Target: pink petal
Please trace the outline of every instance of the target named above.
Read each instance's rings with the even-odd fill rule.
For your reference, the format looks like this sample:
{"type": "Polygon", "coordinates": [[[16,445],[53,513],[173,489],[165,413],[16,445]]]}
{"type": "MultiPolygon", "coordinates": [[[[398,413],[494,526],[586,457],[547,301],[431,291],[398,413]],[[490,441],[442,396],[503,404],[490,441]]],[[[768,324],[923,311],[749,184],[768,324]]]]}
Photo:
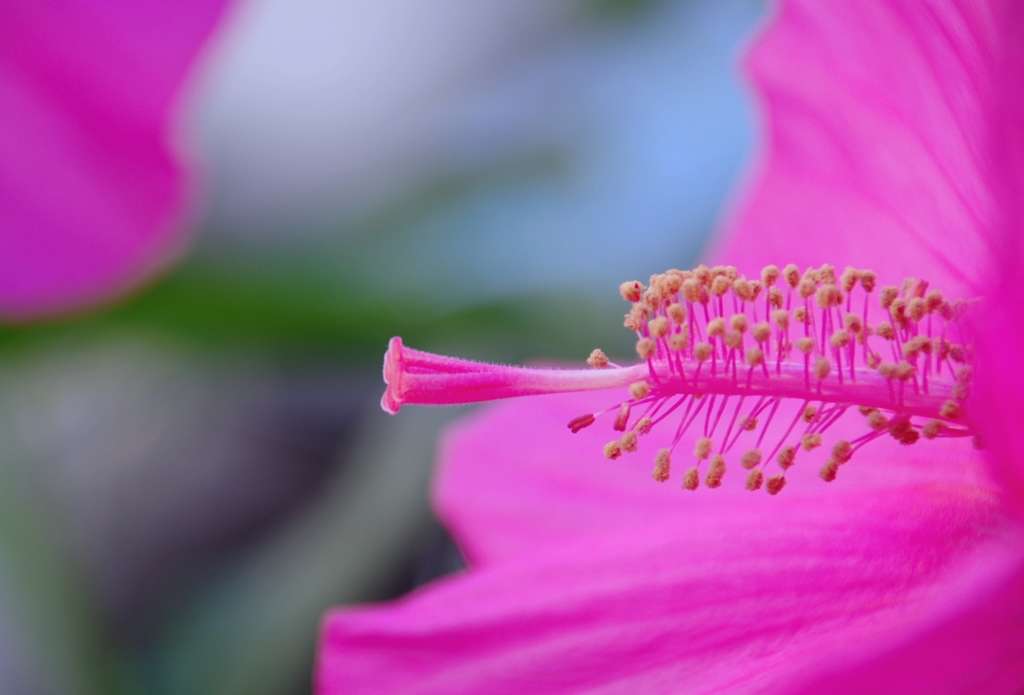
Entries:
{"type": "Polygon", "coordinates": [[[997,190],[1003,214],[1001,219],[999,249],[993,260],[984,317],[979,323],[979,374],[977,390],[973,403],[981,412],[997,475],[1007,491],[1024,508],[1024,404],[1024,361],[1018,353],[1024,342],[1024,249],[1024,134],[1024,45],[1020,38],[1024,32],[1024,11],[1020,3],[1009,3],[1009,12],[1003,23],[1007,54],[1001,65],[1000,81],[1004,86],[994,116],[993,146],[1001,187],[997,190]]]}
{"type": "MultiPolygon", "coordinates": [[[[631,528],[594,537],[584,532],[575,540],[440,583],[386,607],[338,610],[326,617],[316,678],[320,695],[347,692],[401,693],[712,692],[786,692],[822,659],[840,663],[851,645],[875,643],[917,631],[920,620],[944,604],[966,563],[997,564],[1010,547],[1019,557],[1020,535],[1005,537],[1007,527],[991,494],[967,486],[912,485],[866,494],[833,493],[827,505],[814,497],[775,506],[724,504],[693,513],[680,498],[676,510],[649,516],[643,529],[631,528]]],[[[1024,646],[1015,631],[1004,645],[1000,633],[985,638],[1001,655],[1024,646]]],[[[946,665],[965,678],[954,659],[946,665]]],[[[1007,614],[1019,614],[1021,605],[1010,605],[1007,614]]]]}
{"type": "Polygon", "coordinates": [[[747,65],[762,103],[767,137],[749,188],[714,256],[751,274],[767,263],[796,263],[800,268],[825,262],[874,269],[883,282],[897,283],[904,277],[925,277],[951,297],[980,295],[997,235],[995,188],[999,182],[990,165],[989,109],[1004,87],[993,79],[1000,48],[993,2],[817,2],[810,0],[785,0],[779,4],[777,20],[752,48],[747,65]]]}
{"type": "MultiPolygon", "coordinates": [[[[616,403],[623,395],[618,391],[536,397],[493,404],[454,426],[443,439],[434,493],[435,509],[475,568],[506,561],[544,546],[552,546],[631,528],[640,532],[656,518],[677,513],[691,520],[732,510],[742,514],[752,509],[767,515],[784,512],[791,505],[817,504],[826,507],[843,496],[869,497],[889,487],[928,484],[995,486],[987,480],[983,461],[965,440],[924,441],[906,448],[887,436],[864,447],[842,468],[836,482],[826,484],[816,475],[834,441],[843,438],[852,439],[866,431],[861,417],[852,413],[827,431],[825,447],[809,454],[800,451],[796,464],[787,474],[787,488],[776,497],[742,488],[746,472],[737,464],[740,455],[757,437],[747,432],[727,457],[729,467],[722,487],[716,490],[702,488],[694,492],[680,490],[682,471],[692,465],[696,431],[684,438],[673,455],[673,478],[661,485],[650,478],[656,451],[670,442],[676,423],[667,420],[641,439],[639,450],[613,462],[602,456],[603,443],[616,438],[609,415],[575,435],[565,425],[574,416],[616,403]]],[[[776,415],[779,422],[789,423],[792,406],[776,415]]],[[[778,439],[766,437],[765,455],[778,439]]]]}
{"type": "Polygon", "coordinates": [[[135,2],[128,0],[37,2],[17,0],[0,4],[0,192],[0,316],[18,318],[80,307],[107,298],[167,263],[182,248],[184,227],[195,192],[175,140],[180,97],[199,53],[223,13],[227,0],[135,2]]]}

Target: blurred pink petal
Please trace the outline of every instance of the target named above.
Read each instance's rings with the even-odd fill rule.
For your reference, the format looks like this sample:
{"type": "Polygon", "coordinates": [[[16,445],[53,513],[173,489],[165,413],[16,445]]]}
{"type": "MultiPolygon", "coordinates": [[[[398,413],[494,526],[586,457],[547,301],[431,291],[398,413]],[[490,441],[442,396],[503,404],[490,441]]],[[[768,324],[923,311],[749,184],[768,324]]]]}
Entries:
{"type": "Polygon", "coordinates": [[[0,317],[21,318],[84,307],[130,287],[170,262],[181,251],[196,192],[178,141],[183,97],[198,57],[224,12],[228,0],[133,2],[125,0],[38,2],[16,0],[0,5],[0,151],[0,317]]]}
{"type": "Polygon", "coordinates": [[[999,237],[993,265],[987,278],[987,312],[979,331],[979,356],[985,364],[994,365],[989,371],[980,373],[976,399],[985,419],[997,474],[1006,491],[1014,497],[1018,505],[1024,510],[1024,399],[1024,362],[1017,353],[1018,347],[1024,344],[1024,256],[1024,118],[1024,43],[1019,39],[1024,33],[1024,5],[1011,3],[1005,20],[1006,54],[1000,65],[1000,81],[1003,86],[993,106],[993,144],[995,167],[998,175],[995,193],[1000,203],[999,237]]]}
{"type": "Polygon", "coordinates": [[[1011,351],[1024,341],[1024,247],[1020,240],[1024,169],[1022,11],[1005,2],[816,3],[794,0],[780,4],[777,21],[755,47],[749,61],[768,113],[769,140],[747,192],[715,257],[753,275],[764,263],[847,264],[875,269],[883,283],[924,276],[952,296],[988,295],[994,300],[978,323],[983,421],[994,455],[987,460],[965,442],[937,441],[903,449],[885,439],[864,450],[839,479],[827,487],[798,465],[779,497],[722,488],[680,497],[678,486],[651,485],[649,458],[607,462],[598,453],[602,432],[565,433],[564,422],[617,401],[600,393],[547,396],[490,407],[452,431],[445,440],[434,502],[472,564],[471,570],[388,606],[338,610],[326,617],[317,676],[317,692],[789,692],[1014,693],[1024,687],[1024,533],[1020,518],[1024,367],[1011,351]]]}
{"type": "Polygon", "coordinates": [[[780,3],[773,27],[754,44],[746,63],[761,102],[766,137],[747,192],[713,255],[753,274],[765,263],[795,263],[802,268],[827,262],[870,268],[891,282],[924,275],[951,296],[982,295],[981,275],[989,270],[997,236],[996,181],[990,158],[991,134],[990,108],[1004,87],[997,82],[996,62],[1000,55],[1000,2],[928,2],[818,3],[800,0],[780,3]]]}

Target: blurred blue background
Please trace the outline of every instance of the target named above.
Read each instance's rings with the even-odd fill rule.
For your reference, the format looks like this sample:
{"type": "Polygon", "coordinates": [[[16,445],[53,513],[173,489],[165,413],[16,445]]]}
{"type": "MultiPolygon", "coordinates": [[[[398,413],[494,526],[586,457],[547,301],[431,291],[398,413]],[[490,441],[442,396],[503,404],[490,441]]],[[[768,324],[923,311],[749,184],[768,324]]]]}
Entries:
{"type": "Polygon", "coordinates": [[[632,339],[622,327],[618,283],[695,262],[752,150],[755,121],[737,69],[739,54],[765,12],[756,0],[387,1],[253,0],[237,7],[201,80],[194,125],[208,170],[205,213],[193,252],[172,274],[111,308],[71,320],[0,329],[0,693],[308,693],[319,616],[329,605],[391,598],[461,566],[457,551],[429,514],[427,491],[437,432],[466,409],[407,409],[394,419],[380,412],[380,362],[389,336],[400,335],[413,347],[499,362],[549,358],[583,361],[593,347],[628,356],[632,339]]]}

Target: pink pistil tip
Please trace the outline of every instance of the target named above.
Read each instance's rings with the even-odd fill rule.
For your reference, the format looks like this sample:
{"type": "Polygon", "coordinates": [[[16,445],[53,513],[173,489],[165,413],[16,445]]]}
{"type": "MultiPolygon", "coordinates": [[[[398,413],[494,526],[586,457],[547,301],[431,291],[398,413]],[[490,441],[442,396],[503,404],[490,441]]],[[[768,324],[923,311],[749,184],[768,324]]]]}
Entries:
{"type": "Polygon", "coordinates": [[[833,454],[821,469],[820,478],[830,483],[860,447],[887,433],[905,446],[940,437],[981,437],[968,409],[974,352],[961,318],[969,303],[950,302],[921,279],[881,288],[877,300],[869,302],[878,282],[873,271],[847,268],[838,279],[831,265],[803,272],[792,264],[781,270],[769,265],[757,280],[746,280],[730,265],[653,275],[649,287],[637,281],[623,283],[619,292],[632,305],[623,325],[636,333],[639,364],[623,367],[611,363],[600,349],[592,352],[586,369],[538,369],[474,362],[406,348],[399,337],[392,338],[385,356],[383,409],[395,415],[404,404],[449,405],[552,393],[620,388],[627,392],[621,403],[602,412],[581,414],[567,424],[573,434],[593,424],[604,414],[615,413],[612,431],[625,433],[603,447],[609,460],[637,451],[641,437],[671,416],[674,430],[671,447],[659,451],[654,479],[666,482],[671,470],[664,461],[691,428],[701,428],[694,466],[685,470],[683,489],[697,489],[701,467],[707,467],[706,486],[721,486],[728,454],[737,446],[746,451],[747,489],[780,493],[796,457],[818,456],[827,430],[854,409],[866,419],[864,436],[830,446],[833,454]],[[798,406],[774,419],[783,402],[798,406]]]}

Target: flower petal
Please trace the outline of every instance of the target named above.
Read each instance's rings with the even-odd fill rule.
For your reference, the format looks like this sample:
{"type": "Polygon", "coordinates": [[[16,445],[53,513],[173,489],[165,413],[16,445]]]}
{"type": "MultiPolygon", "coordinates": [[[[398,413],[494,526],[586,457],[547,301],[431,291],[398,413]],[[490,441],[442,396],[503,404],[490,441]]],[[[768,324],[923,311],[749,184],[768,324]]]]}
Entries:
{"type": "MultiPolygon", "coordinates": [[[[508,401],[487,406],[449,430],[442,443],[434,489],[434,508],[475,568],[506,561],[538,548],[649,525],[666,514],[692,519],[757,510],[767,515],[785,513],[789,505],[817,504],[824,508],[847,495],[868,497],[887,487],[926,484],[985,486],[995,489],[985,476],[984,462],[965,440],[927,440],[906,448],[888,437],[869,443],[844,465],[836,482],[826,484],[816,475],[832,443],[842,438],[851,440],[867,431],[860,416],[851,412],[826,432],[826,447],[811,453],[799,452],[784,491],[775,497],[743,489],[745,472],[737,463],[744,448],[752,448],[757,433],[745,433],[727,458],[728,470],[721,489],[681,490],[682,471],[692,465],[696,432],[685,437],[674,451],[672,479],[661,485],[650,478],[656,451],[669,444],[678,419],[669,419],[641,438],[638,451],[611,462],[602,455],[602,445],[617,435],[608,416],[574,435],[565,426],[574,416],[616,403],[625,394],[615,390],[607,392],[564,394],[508,401]]],[[[774,435],[765,438],[765,457],[791,420],[796,404],[777,413],[774,435]]],[[[765,469],[778,471],[773,461],[765,469]]]]}
{"type": "Polygon", "coordinates": [[[905,277],[925,277],[951,297],[980,295],[997,234],[995,191],[998,181],[988,154],[991,102],[1009,86],[994,81],[999,35],[992,2],[952,2],[822,3],[811,0],[785,0],[778,5],[778,17],[749,53],[747,65],[763,106],[766,141],[749,188],[713,257],[753,274],[765,263],[795,263],[801,267],[826,263],[874,269],[882,282],[897,283],[905,277]]]}
{"type": "Polygon", "coordinates": [[[194,195],[174,139],[177,102],[191,67],[222,14],[227,0],[201,0],[152,2],[65,0],[56,3],[8,2],[0,6],[0,142],[0,316],[23,317],[80,307],[108,297],[166,263],[180,247],[187,206],[194,195]]]}
{"type": "Polygon", "coordinates": [[[841,661],[850,644],[867,643],[893,633],[915,630],[917,617],[942,604],[964,561],[1001,557],[1007,548],[1019,549],[1020,536],[1003,537],[1006,528],[993,495],[967,486],[917,485],[861,494],[836,494],[827,506],[814,499],[775,507],[723,506],[718,513],[665,513],[649,518],[646,527],[588,537],[444,581],[387,606],[338,610],[325,618],[316,680],[320,695],[345,692],[407,693],[700,692],[785,692],[823,658],[841,661]]]}
{"type": "Polygon", "coordinates": [[[1024,82],[1024,45],[1020,40],[1024,27],[1024,10],[1019,3],[1010,3],[1008,15],[1003,23],[1007,55],[1001,66],[1001,82],[1007,86],[995,112],[993,146],[1001,184],[998,191],[1002,213],[998,254],[994,255],[990,277],[990,289],[983,309],[985,313],[978,326],[979,368],[977,393],[972,403],[980,412],[997,475],[1006,490],[1024,511],[1024,420],[1024,362],[1018,352],[1024,341],[1024,253],[1024,95],[1020,87],[1024,82]]]}

